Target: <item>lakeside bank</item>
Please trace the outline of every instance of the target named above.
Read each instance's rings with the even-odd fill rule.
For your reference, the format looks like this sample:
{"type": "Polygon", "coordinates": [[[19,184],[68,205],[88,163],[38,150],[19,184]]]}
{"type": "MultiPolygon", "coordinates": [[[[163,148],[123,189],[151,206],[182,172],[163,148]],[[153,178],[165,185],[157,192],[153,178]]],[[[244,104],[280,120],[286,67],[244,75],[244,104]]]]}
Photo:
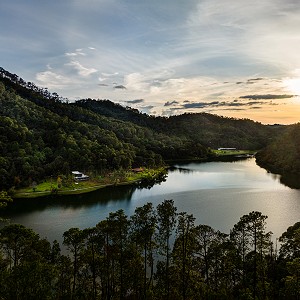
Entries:
{"type": "MultiPolygon", "coordinates": [[[[18,199],[27,198],[36,198],[54,195],[76,195],[88,193],[107,187],[123,185],[142,184],[145,186],[150,186],[163,180],[167,175],[167,171],[168,167],[163,167],[156,169],[139,168],[139,172],[133,171],[127,171],[121,170],[113,172],[101,177],[90,179],[86,181],[76,182],[73,178],[61,176],[58,176],[56,180],[52,178],[35,185],[28,186],[28,187],[16,190],[12,195],[12,198],[18,199]]],[[[245,158],[254,156],[257,151],[241,150],[212,150],[213,156],[208,159],[195,160],[197,161],[206,162],[216,160],[225,160],[234,158],[245,158]]]]}
{"type": "Polygon", "coordinates": [[[32,198],[36,198],[54,195],[75,195],[88,193],[111,186],[130,185],[137,185],[150,186],[160,181],[164,180],[167,174],[167,168],[163,167],[158,169],[143,169],[139,172],[125,171],[121,172],[119,171],[109,174],[104,177],[91,179],[86,181],[77,182],[70,178],[63,180],[59,175],[55,182],[53,179],[47,180],[33,186],[33,185],[15,191],[12,195],[12,199],[32,198]]]}

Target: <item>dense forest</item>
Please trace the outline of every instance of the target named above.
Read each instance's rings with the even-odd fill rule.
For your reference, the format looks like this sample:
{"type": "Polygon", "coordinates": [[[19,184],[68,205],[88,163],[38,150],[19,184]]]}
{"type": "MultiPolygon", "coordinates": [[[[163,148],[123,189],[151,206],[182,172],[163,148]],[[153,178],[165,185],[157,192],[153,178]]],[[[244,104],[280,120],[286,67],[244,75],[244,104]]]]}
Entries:
{"type": "Polygon", "coordinates": [[[198,114],[184,114],[179,116],[165,117],[156,117],[141,113],[135,109],[119,105],[107,100],[83,99],[73,103],[55,93],[50,93],[47,88],[39,88],[34,83],[25,81],[17,75],[0,68],[0,190],[7,190],[28,185],[33,181],[39,181],[49,176],[56,176],[60,174],[69,174],[73,170],[80,170],[94,176],[113,170],[126,169],[137,167],[155,167],[164,165],[168,160],[185,159],[206,159],[212,156],[211,148],[226,147],[234,147],[240,149],[251,149],[258,150],[272,142],[275,137],[282,132],[283,126],[268,126],[252,121],[221,117],[204,113],[198,114]]]}
{"type": "Polygon", "coordinates": [[[274,173],[284,174],[289,173],[300,174],[300,135],[300,124],[290,125],[285,131],[284,134],[280,135],[277,139],[262,150],[257,156],[257,160],[258,164],[264,167],[274,173]]]}
{"type": "Polygon", "coordinates": [[[288,299],[300,299],[300,221],[288,228],[279,239],[281,246],[278,252],[277,243],[273,244],[271,232],[266,232],[266,217],[256,210],[241,217],[228,234],[223,233],[207,225],[197,225],[194,216],[183,212],[178,213],[173,200],[165,200],[155,208],[150,202],[136,209],[133,215],[129,217],[121,210],[110,213],[108,217],[98,223],[95,227],[86,229],[71,228],[63,234],[63,246],[56,241],[51,243],[30,229],[18,224],[7,225],[0,230],[0,299],[6,300],[63,299],[173,299],[288,299]]]}

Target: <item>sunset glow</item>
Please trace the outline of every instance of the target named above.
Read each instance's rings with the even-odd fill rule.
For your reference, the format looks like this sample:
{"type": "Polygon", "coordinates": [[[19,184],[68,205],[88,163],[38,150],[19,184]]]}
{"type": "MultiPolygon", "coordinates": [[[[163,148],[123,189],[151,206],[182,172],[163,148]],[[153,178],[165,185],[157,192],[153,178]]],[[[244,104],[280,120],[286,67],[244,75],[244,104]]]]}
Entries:
{"type": "Polygon", "coordinates": [[[289,91],[295,95],[299,96],[300,94],[300,78],[289,78],[284,80],[283,83],[289,91]]]}
{"type": "Polygon", "coordinates": [[[291,123],[295,121],[294,110],[299,111],[293,95],[300,95],[300,60],[299,56],[300,50],[300,3],[294,0],[279,1],[267,0],[263,1],[209,0],[167,0],[139,1],[106,0],[64,1],[12,0],[1,3],[0,18],[0,66],[23,78],[73,101],[85,98],[106,99],[135,108],[147,114],[168,116],[188,112],[208,112],[229,116],[236,115],[261,121],[261,116],[267,116],[270,123],[291,123]],[[284,100],[281,95],[288,95],[284,100]]]}

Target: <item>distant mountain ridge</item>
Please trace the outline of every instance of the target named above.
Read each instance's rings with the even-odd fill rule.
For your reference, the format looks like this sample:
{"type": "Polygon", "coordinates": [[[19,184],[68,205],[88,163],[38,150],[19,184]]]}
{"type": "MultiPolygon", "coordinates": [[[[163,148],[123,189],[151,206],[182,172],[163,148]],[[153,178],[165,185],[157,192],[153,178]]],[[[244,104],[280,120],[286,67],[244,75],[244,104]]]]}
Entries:
{"type": "Polygon", "coordinates": [[[269,144],[272,139],[280,133],[285,126],[277,125],[266,125],[247,119],[239,119],[224,117],[206,113],[189,113],[167,117],[156,117],[147,115],[129,107],[124,107],[119,104],[114,103],[108,100],[103,100],[83,99],[71,104],[77,106],[87,109],[101,115],[120,120],[133,123],[137,125],[146,127],[160,133],[177,136],[184,137],[200,143],[207,147],[215,148],[224,147],[235,147],[241,149],[248,149],[255,150],[260,149],[269,144]]]}
{"type": "Polygon", "coordinates": [[[272,141],[282,130],[282,126],[268,126],[249,120],[240,120],[207,114],[186,114],[169,117],[156,117],[141,113],[137,110],[114,103],[108,100],[83,99],[74,103],[69,103],[67,99],[61,97],[56,93],[50,93],[47,88],[39,88],[33,83],[25,81],[17,75],[0,68],[0,190],[15,186],[24,185],[33,180],[39,180],[45,177],[60,174],[67,174],[72,170],[76,169],[95,174],[100,174],[109,170],[125,169],[142,166],[153,167],[163,165],[166,160],[187,159],[204,159],[212,155],[209,148],[228,147],[234,147],[242,149],[261,149],[272,141]]]}

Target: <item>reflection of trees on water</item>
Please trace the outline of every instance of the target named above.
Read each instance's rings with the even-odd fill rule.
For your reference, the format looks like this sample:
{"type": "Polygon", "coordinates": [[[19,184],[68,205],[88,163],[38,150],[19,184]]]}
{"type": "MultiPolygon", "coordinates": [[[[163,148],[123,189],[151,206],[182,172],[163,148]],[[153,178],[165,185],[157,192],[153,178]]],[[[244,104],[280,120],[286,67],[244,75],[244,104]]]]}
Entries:
{"type": "Polygon", "coordinates": [[[137,188],[140,189],[151,189],[154,185],[159,184],[166,181],[167,177],[167,173],[163,172],[165,173],[162,173],[158,174],[153,177],[146,177],[142,179],[138,184],[137,182],[137,188]]]}
{"type": "MultiPolygon", "coordinates": [[[[225,156],[215,157],[215,158],[204,161],[202,161],[201,164],[207,163],[215,161],[224,162],[235,162],[237,161],[246,160],[250,158],[247,156],[239,155],[241,156],[225,156]]],[[[186,174],[192,173],[198,171],[198,170],[191,169],[187,168],[180,167],[180,165],[175,165],[169,168],[170,171],[177,171],[181,173],[186,174]]],[[[188,161],[184,162],[184,165],[191,163],[195,163],[199,164],[200,162],[198,161],[188,161]]]]}
{"type": "Polygon", "coordinates": [[[167,174],[160,174],[162,175],[149,179],[145,179],[138,183],[131,185],[123,185],[106,187],[89,193],[76,195],[54,195],[31,199],[15,199],[13,203],[8,206],[6,210],[1,211],[1,216],[8,216],[12,213],[17,214],[25,214],[33,211],[40,212],[50,208],[57,208],[57,207],[65,209],[72,208],[82,208],[92,206],[96,204],[106,205],[110,202],[117,202],[115,201],[127,202],[131,201],[133,193],[137,189],[150,189],[156,184],[166,181],[167,174]]]}
{"type": "Polygon", "coordinates": [[[280,178],[280,182],[285,185],[293,189],[300,189],[300,182],[299,175],[293,174],[283,174],[280,178]]]}
{"type": "Polygon", "coordinates": [[[282,184],[290,188],[295,189],[300,189],[300,180],[299,175],[298,175],[294,173],[286,173],[282,175],[278,174],[272,173],[268,171],[269,175],[273,178],[271,179],[277,180],[282,184]]]}
{"type": "Polygon", "coordinates": [[[195,172],[193,171],[195,170],[185,168],[177,167],[173,167],[169,169],[171,170],[169,171],[178,171],[180,173],[187,174],[195,172]]]}
{"type": "Polygon", "coordinates": [[[108,187],[97,190],[89,193],[77,195],[69,195],[65,196],[59,195],[53,195],[45,197],[36,198],[32,199],[16,199],[12,204],[7,207],[7,209],[2,211],[1,214],[6,215],[10,215],[12,212],[15,213],[25,214],[32,211],[40,212],[51,207],[54,208],[60,207],[65,209],[70,208],[79,208],[88,207],[97,204],[106,204],[113,201],[130,201],[135,190],[136,190],[137,186],[129,185],[131,186],[120,186],[108,187]]]}

